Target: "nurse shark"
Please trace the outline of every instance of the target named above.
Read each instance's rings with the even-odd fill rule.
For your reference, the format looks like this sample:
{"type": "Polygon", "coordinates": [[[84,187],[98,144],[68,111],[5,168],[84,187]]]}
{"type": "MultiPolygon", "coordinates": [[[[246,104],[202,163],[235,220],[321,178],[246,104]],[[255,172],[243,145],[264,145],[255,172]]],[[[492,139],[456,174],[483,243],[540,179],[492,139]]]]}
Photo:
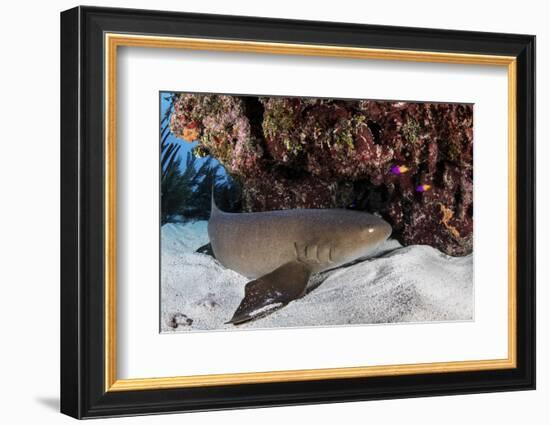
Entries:
{"type": "Polygon", "coordinates": [[[265,316],[285,306],[292,301],[301,297],[305,294],[311,276],[369,255],[390,236],[392,230],[389,224],[375,215],[364,212],[344,209],[295,209],[248,213],[230,213],[221,211],[216,205],[212,195],[208,233],[214,255],[224,266],[252,279],[245,287],[245,295],[229,323],[236,325],[265,316]]]}

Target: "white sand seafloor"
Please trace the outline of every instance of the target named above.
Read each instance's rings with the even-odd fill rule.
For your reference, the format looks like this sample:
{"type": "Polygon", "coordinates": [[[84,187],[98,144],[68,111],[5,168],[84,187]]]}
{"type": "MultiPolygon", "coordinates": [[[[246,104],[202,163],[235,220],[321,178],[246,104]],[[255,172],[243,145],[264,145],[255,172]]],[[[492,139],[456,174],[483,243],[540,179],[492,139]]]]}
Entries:
{"type": "Polygon", "coordinates": [[[161,332],[179,332],[208,330],[324,326],[439,321],[473,320],[473,255],[462,257],[450,257],[429,246],[421,245],[402,247],[397,241],[389,240],[380,248],[375,256],[322,274],[314,277],[314,282],[321,283],[303,297],[290,303],[285,307],[263,318],[237,326],[225,324],[232,316],[244,296],[244,287],[249,279],[223,266],[210,255],[195,253],[196,249],[208,242],[206,220],[185,224],[165,224],[161,230],[161,332]]]}

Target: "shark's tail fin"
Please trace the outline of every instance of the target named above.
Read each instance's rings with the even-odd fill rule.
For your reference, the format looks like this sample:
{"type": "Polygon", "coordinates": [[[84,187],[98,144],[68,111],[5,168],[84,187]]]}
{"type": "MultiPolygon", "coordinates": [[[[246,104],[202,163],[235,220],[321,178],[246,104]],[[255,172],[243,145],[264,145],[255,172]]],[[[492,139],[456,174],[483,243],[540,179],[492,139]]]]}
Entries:
{"type": "Polygon", "coordinates": [[[221,213],[221,212],[217,206],[215,200],[214,191],[215,193],[215,186],[213,183],[211,190],[211,213],[210,215],[211,217],[217,214],[221,213]]]}

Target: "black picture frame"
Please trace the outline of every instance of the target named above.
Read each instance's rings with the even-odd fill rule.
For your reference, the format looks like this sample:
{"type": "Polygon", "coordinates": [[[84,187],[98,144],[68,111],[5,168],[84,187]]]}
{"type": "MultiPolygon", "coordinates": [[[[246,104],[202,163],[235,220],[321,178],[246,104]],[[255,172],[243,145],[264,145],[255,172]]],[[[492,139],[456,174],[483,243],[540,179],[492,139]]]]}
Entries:
{"type": "Polygon", "coordinates": [[[488,33],[274,19],[91,7],[77,7],[61,13],[61,403],[61,412],[76,418],[81,418],[321,403],[535,389],[535,37],[527,35],[488,33]],[[517,366],[512,369],[339,379],[113,392],[105,391],[104,254],[104,122],[104,36],[106,32],[131,33],[223,39],[390,49],[514,56],[517,60],[517,366]]]}

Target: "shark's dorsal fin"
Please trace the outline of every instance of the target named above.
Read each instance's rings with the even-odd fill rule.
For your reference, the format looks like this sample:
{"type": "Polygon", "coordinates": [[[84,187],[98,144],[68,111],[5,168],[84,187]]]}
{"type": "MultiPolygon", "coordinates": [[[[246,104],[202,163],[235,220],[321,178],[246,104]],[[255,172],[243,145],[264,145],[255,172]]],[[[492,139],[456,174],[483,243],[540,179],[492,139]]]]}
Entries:
{"type": "Polygon", "coordinates": [[[212,217],[213,216],[221,213],[222,212],[217,206],[215,200],[214,192],[215,190],[215,185],[212,185],[211,194],[211,212],[210,216],[212,217]]]}

